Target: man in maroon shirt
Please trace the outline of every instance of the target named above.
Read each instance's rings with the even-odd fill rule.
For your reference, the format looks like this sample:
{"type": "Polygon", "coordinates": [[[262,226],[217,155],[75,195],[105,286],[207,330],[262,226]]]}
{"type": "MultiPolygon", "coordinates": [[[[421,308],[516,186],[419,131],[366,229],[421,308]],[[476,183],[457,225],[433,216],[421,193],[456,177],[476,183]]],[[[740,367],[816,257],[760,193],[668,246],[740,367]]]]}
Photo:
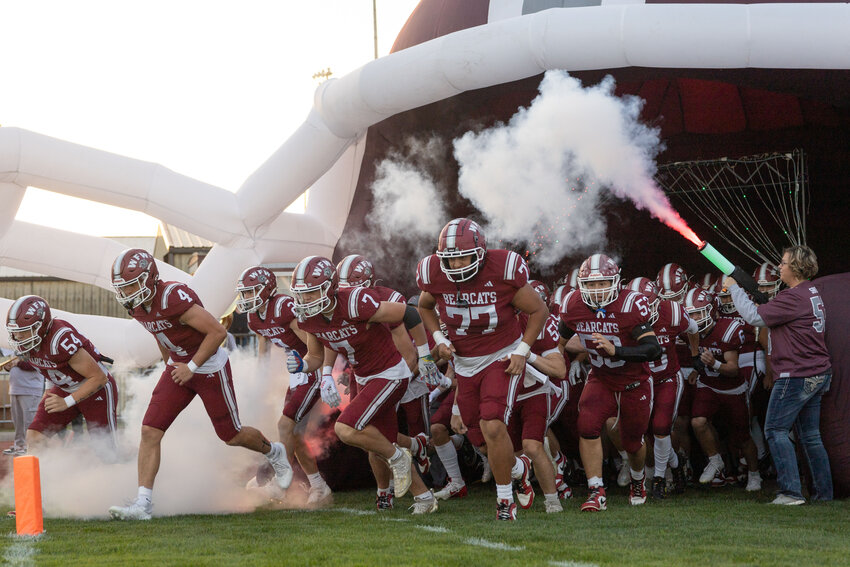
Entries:
{"type": "Polygon", "coordinates": [[[817,288],[808,281],[819,271],[815,253],[807,246],[793,246],[785,249],[779,266],[781,279],[788,287],[767,303],[756,306],[732,278],[726,278],[725,286],[729,288],[740,316],[753,326],[769,327],[769,346],[768,353],[776,380],[772,388],[765,425],[765,433],[777,471],[779,493],[772,504],[797,505],[804,503],[794,447],[788,436],[791,428],[797,423],[799,439],[811,469],[815,500],[832,500],[833,488],[829,459],[820,436],[820,409],[822,395],[828,391],[832,374],[830,357],[825,344],[825,308],[817,288]]]}

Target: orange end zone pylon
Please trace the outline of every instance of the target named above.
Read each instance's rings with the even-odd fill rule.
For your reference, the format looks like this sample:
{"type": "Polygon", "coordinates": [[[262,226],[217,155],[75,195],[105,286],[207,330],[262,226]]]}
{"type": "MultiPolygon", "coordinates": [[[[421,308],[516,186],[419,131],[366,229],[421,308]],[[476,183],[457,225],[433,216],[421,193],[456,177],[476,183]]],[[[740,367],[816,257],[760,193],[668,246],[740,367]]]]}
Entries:
{"type": "Polygon", "coordinates": [[[16,527],[18,535],[38,535],[43,533],[43,517],[39,462],[36,456],[20,456],[13,459],[14,478],[14,488],[16,515],[16,527]]]}

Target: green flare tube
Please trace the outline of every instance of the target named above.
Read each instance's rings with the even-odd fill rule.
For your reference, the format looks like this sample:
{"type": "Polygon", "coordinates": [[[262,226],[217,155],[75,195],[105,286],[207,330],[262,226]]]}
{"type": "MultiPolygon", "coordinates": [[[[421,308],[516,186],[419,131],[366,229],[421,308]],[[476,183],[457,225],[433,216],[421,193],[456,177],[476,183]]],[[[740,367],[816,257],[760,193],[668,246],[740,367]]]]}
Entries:
{"type": "Polygon", "coordinates": [[[704,241],[703,243],[699,248],[700,253],[705,257],[723,273],[728,276],[734,272],[735,266],[710,244],[704,241]]]}

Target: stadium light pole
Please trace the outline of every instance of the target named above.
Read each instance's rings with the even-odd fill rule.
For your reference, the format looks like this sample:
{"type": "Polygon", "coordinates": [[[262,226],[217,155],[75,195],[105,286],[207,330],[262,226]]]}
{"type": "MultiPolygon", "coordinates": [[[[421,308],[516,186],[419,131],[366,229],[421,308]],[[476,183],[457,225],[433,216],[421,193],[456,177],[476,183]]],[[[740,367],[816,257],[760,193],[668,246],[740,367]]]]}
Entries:
{"type": "Polygon", "coordinates": [[[374,44],[374,59],[378,59],[378,42],[377,19],[377,0],[372,0],[373,14],[373,22],[374,44]]]}

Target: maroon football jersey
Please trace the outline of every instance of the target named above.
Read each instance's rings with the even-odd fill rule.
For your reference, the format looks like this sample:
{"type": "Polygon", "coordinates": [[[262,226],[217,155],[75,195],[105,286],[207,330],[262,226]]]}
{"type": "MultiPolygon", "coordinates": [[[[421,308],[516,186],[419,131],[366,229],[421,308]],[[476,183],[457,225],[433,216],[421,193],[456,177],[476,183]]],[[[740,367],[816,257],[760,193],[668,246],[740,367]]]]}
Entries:
{"type": "MultiPolygon", "coordinates": [[[[727,351],[738,351],[744,343],[743,325],[739,320],[728,318],[719,318],[707,336],[699,338],[700,351],[709,350],[718,361],[724,362],[723,353],[727,351]]],[[[699,378],[700,382],[707,386],[720,391],[736,389],[744,383],[744,378],[739,374],[733,377],[722,376],[710,367],[706,365],[699,378]]]]}
{"type": "Polygon", "coordinates": [[[265,319],[261,318],[259,312],[248,313],[248,326],[251,331],[271,341],[276,346],[293,350],[297,352],[303,357],[307,354],[307,346],[290,327],[292,321],[297,319],[294,310],[294,300],[289,296],[282,294],[275,294],[269,300],[266,310],[265,319]]]}
{"type": "Polygon", "coordinates": [[[368,320],[376,313],[382,300],[376,290],[360,287],[338,289],[335,299],[336,303],[330,320],[326,319],[322,313],[299,322],[299,328],[316,336],[323,345],[345,356],[357,376],[363,378],[374,376],[391,368],[401,362],[401,357],[393,341],[391,332],[385,324],[369,324],[368,320]]]}
{"type": "Polygon", "coordinates": [[[676,337],[688,330],[689,320],[684,309],[679,303],[661,299],[658,306],[658,318],[652,328],[663,351],[662,357],[657,360],[649,362],[649,367],[654,383],[659,383],[669,378],[679,372],[680,366],[676,346],[676,337]]]}
{"type": "Polygon", "coordinates": [[[592,366],[591,374],[614,390],[620,390],[634,382],[648,379],[650,374],[647,363],[630,362],[609,357],[595,347],[592,337],[592,333],[600,333],[616,346],[638,346],[637,341],[631,336],[634,328],[649,321],[650,310],[646,296],[634,291],[622,290],[614,301],[598,312],[593,310],[585,304],[579,291],[573,291],[565,297],[561,307],[560,318],[563,323],[578,334],[588,354],[592,366]]]}
{"type": "MultiPolygon", "coordinates": [[[[375,290],[380,298],[381,301],[400,303],[406,303],[406,298],[400,293],[392,289],[385,286],[375,286],[370,289],[375,290]]],[[[388,327],[392,330],[404,323],[400,322],[398,323],[388,324],[388,327]]]]}
{"type": "Polygon", "coordinates": [[[88,352],[97,363],[100,359],[100,354],[91,342],[83,336],[68,322],[54,318],[50,329],[38,347],[28,353],[26,360],[45,378],[64,391],[70,393],[76,391],[86,378],[75,371],[70,364],[70,359],[78,350],[82,349],[88,352]]]}
{"type": "Polygon", "coordinates": [[[182,324],[178,319],[195,304],[204,307],[196,293],[184,283],[159,281],[156,285],[150,312],[146,311],[143,305],[131,310],[130,315],[144,326],[170,354],[172,361],[184,363],[190,362],[204,339],[205,335],[190,326],[182,324]]]}
{"type": "Polygon", "coordinates": [[[507,347],[520,338],[522,332],[512,302],[516,292],[527,284],[529,272],[526,263],[518,254],[505,250],[488,250],[476,276],[465,282],[451,282],[441,269],[439,256],[431,255],[421,260],[417,269],[417,282],[419,289],[429,293],[435,298],[440,319],[447,325],[448,336],[460,357],[475,357],[489,355],[507,347]]]}

